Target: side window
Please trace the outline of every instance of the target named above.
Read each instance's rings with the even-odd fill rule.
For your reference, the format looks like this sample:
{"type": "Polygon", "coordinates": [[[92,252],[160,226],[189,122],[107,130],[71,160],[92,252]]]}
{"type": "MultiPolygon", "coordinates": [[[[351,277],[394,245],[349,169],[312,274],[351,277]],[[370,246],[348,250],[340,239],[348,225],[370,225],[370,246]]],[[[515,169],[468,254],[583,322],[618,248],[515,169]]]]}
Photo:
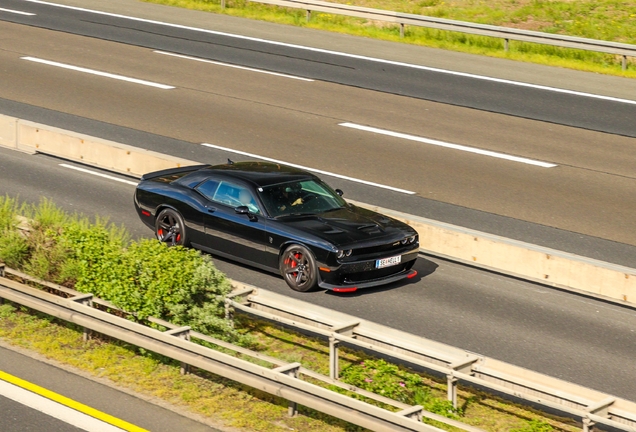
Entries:
{"type": "Polygon", "coordinates": [[[232,207],[247,206],[251,213],[260,214],[260,210],[252,194],[247,188],[224,181],[222,181],[218,186],[212,200],[232,207]]]}
{"type": "Polygon", "coordinates": [[[210,179],[197,186],[196,190],[208,199],[212,200],[219,186],[219,182],[215,180],[210,179]]]}

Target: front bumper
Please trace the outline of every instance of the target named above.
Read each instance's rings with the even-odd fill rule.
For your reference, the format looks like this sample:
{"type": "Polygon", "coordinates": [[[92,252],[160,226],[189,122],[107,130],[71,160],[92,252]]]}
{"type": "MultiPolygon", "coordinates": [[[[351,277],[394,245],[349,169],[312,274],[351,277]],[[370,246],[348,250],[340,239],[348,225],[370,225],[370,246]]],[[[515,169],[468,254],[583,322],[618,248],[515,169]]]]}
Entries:
{"type": "Polygon", "coordinates": [[[380,269],[375,269],[376,259],[348,263],[344,263],[336,269],[328,269],[324,267],[320,267],[318,274],[318,286],[324,289],[336,291],[354,291],[358,289],[369,288],[387,284],[407,278],[412,278],[418,273],[412,269],[419,253],[419,248],[408,252],[401,255],[402,259],[400,264],[380,269]]]}

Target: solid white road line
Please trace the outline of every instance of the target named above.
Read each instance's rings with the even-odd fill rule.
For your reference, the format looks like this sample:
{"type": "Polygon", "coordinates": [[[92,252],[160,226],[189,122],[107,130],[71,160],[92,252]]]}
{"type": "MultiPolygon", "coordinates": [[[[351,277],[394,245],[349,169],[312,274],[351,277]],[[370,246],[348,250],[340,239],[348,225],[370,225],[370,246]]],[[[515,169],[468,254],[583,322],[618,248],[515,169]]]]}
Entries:
{"type": "Polygon", "coordinates": [[[0,11],[5,12],[17,14],[30,16],[34,16],[36,15],[35,13],[31,13],[20,11],[2,8],[0,8],[0,11]]]}
{"type": "Polygon", "coordinates": [[[31,57],[21,57],[21,59],[44,64],[81,72],[92,74],[109,78],[130,82],[163,89],[174,89],[175,87],[143,80],[123,76],[99,71],[81,67],[74,66],[57,62],[31,57]]]}
{"type": "Polygon", "coordinates": [[[0,380],[0,394],[21,404],[41,412],[49,416],[86,431],[97,432],[121,432],[122,429],[75,410],[66,406],[10,383],[0,380]]]}
{"type": "Polygon", "coordinates": [[[66,164],[59,164],[61,167],[72,169],[81,172],[97,176],[111,180],[131,185],[137,186],[138,182],[135,182],[123,179],[94,171],[79,167],[66,164]]]}
{"type": "Polygon", "coordinates": [[[624,99],[551,87],[484,76],[406,63],[328,50],[280,42],[234,34],[210,30],[145,19],[66,5],[62,5],[40,0],[22,0],[28,2],[63,8],[102,15],[165,26],[193,31],[230,37],[237,39],[247,40],[315,52],[327,53],[328,54],[399,66],[477,79],[549,91],[623,103],[636,105],[636,100],[624,99]]]}
{"type": "Polygon", "coordinates": [[[275,163],[278,163],[316,173],[346,180],[372,186],[406,194],[415,194],[416,192],[385,185],[346,176],[304,166],[270,158],[254,154],[236,150],[215,145],[207,143],[203,143],[200,145],[224,151],[251,157],[275,163]]]}
{"type": "Polygon", "coordinates": [[[478,154],[527,164],[547,168],[557,167],[556,164],[520,157],[510,155],[471,147],[462,145],[454,144],[436,140],[401,133],[350,123],[341,123],[340,126],[342,126],[355,129],[394,137],[423,143],[453,149],[478,154]]]}
{"type": "Polygon", "coordinates": [[[287,78],[311,82],[315,80],[306,78],[284,74],[258,69],[229,64],[210,60],[188,56],[178,54],[155,50],[154,52],[158,54],[166,55],[185,59],[218,65],[228,67],[271,75],[287,78]]]}

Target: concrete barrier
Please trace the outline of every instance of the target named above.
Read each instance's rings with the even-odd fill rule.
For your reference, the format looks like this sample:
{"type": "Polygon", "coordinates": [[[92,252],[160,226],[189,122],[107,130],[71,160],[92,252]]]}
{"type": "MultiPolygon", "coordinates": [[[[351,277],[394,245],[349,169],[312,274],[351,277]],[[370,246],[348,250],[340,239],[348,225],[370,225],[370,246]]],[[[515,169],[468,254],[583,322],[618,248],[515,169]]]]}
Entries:
{"type": "MultiPolygon", "coordinates": [[[[403,221],[418,230],[422,252],[536,282],[574,291],[636,307],[636,269],[616,265],[497,236],[354,201],[348,200],[357,205],[378,211],[403,221]]],[[[28,152],[40,152],[118,172],[139,177],[145,173],[161,169],[192,165],[200,163],[134,147],[40,124],[0,115],[0,145],[28,152]]]]}
{"type": "Polygon", "coordinates": [[[418,231],[423,252],[486,269],[556,287],[567,289],[594,296],[636,306],[636,269],[613,264],[502,237],[398,212],[393,210],[359,203],[363,206],[403,221],[418,231]]]}
{"type": "Polygon", "coordinates": [[[18,119],[11,117],[0,115],[0,146],[6,147],[14,149],[17,148],[17,123],[18,119]]]}
{"type": "Polygon", "coordinates": [[[139,177],[144,173],[163,169],[198,164],[196,162],[159,153],[119,143],[27,121],[0,115],[0,145],[31,153],[39,152],[121,173],[139,177]]]}

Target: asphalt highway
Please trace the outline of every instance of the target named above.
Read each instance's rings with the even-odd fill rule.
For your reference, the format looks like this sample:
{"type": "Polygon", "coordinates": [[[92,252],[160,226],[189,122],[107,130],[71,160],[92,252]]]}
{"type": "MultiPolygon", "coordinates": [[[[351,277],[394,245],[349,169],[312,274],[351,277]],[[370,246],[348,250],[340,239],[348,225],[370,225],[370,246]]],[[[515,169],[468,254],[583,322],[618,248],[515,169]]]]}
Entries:
{"type": "MultiPolygon", "coordinates": [[[[493,60],[370,41],[201,14],[123,0],[63,2],[202,28],[241,32],[247,39],[47,6],[39,2],[0,0],[0,7],[37,14],[0,13],[0,113],[40,122],[203,162],[220,163],[229,157],[238,160],[260,156],[299,164],[347,177],[323,176],[331,185],[344,189],[346,197],[632,267],[636,256],[634,119],[636,87],[633,81],[493,60]],[[291,42],[361,56],[365,59],[283,45],[291,42]],[[385,61],[427,66],[421,69],[385,61]],[[460,71],[461,76],[429,68],[460,71]],[[274,45],[254,38],[278,41],[274,45]],[[544,87],[568,90],[559,93],[544,87]],[[491,76],[506,82],[483,79],[491,76]]],[[[280,278],[215,258],[218,267],[233,278],[636,401],[634,361],[636,316],[632,310],[436,259],[422,257],[416,267],[421,277],[413,282],[347,295],[291,292],[280,278]]],[[[135,237],[151,237],[151,233],[137,220],[132,207],[133,186],[59,166],[63,161],[0,149],[0,192],[35,201],[45,195],[67,209],[109,216],[113,222],[125,225],[135,237]]]]}
{"type": "MultiPolygon", "coordinates": [[[[636,370],[630,367],[636,354],[636,348],[632,342],[636,331],[636,315],[633,310],[514,279],[501,276],[437,259],[421,257],[415,267],[419,274],[413,282],[401,283],[345,295],[321,291],[298,293],[290,290],[280,276],[262,272],[218,258],[213,257],[218,268],[234,279],[418,335],[636,401],[636,370]]],[[[135,238],[151,238],[153,233],[142,224],[132,210],[133,179],[102,172],[114,178],[104,178],[66,167],[60,164],[87,168],[42,155],[31,155],[0,149],[0,193],[19,196],[25,201],[36,202],[43,196],[48,197],[69,211],[76,211],[89,215],[108,216],[112,222],[125,226],[135,238]]]]}
{"type": "MultiPolygon", "coordinates": [[[[100,380],[79,375],[76,370],[53,363],[43,358],[34,358],[27,352],[22,350],[18,351],[0,345],[0,371],[4,372],[89,407],[145,430],[156,432],[183,431],[194,432],[219,432],[212,425],[213,418],[207,424],[198,420],[205,420],[194,415],[186,416],[172,407],[162,406],[148,398],[144,399],[130,392],[125,392],[105,380],[100,380]]],[[[4,432],[72,432],[91,429],[79,428],[30,407],[18,403],[8,397],[0,396],[0,429],[4,432]]]]}
{"type": "MultiPolygon", "coordinates": [[[[414,192],[417,199],[391,193],[390,205],[426,216],[620,264],[632,265],[636,240],[633,193],[636,186],[633,136],[636,90],[632,80],[589,78],[593,93],[581,94],[582,76],[574,73],[568,93],[546,90],[547,80],[538,88],[500,82],[421,69],[317,51],[157,24],[53,7],[32,2],[5,0],[7,7],[31,10],[34,16],[2,13],[0,56],[4,79],[0,83],[1,111],[44,122],[52,116],[66,116],[74,131],[91,119],[103,125],[95,128],[98,136],[120,135],[124,129],[193,144],[185,147],[169,146],[168,152],[187,157],[195,154],[214,163],[199,147],[201,143],[293,163],[414,192]],[[422,91],[422,86],[446,94],[446,99],[407,93],[407,88],[422,91]],[[86,70],[142,80],[144,84],[93,74],[86,70]],[[339,78],[340,69],[355,71],[346,80],[339,78]],[[465,98],[482,100],[482,105],[466,103],[465,98]],[[511,113],[522,108],[536,113],[511,113]],[[147,83],[175,87],[165,90],[147,83]],[[403,88],[399,91],[386,88],[389,84],[403,88]]],[[[141,139],[136,145],[162,150],[157,142],[141,139]]],[[[143,13],[165,13],[166,9],[144,4],[143,13]]],[[[558,70],[556,85],[565,79],[558,70]]],[[[507,62],[514,74],[518,65],[507,62]]],[[[119,4],[138,7],[136,1],[119,4]]]]}

